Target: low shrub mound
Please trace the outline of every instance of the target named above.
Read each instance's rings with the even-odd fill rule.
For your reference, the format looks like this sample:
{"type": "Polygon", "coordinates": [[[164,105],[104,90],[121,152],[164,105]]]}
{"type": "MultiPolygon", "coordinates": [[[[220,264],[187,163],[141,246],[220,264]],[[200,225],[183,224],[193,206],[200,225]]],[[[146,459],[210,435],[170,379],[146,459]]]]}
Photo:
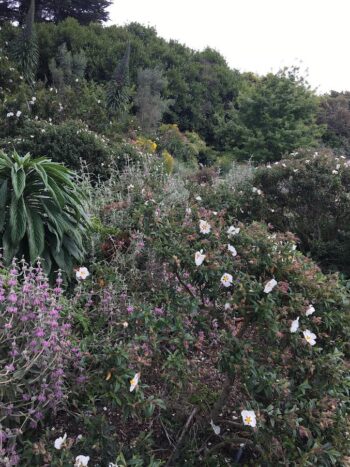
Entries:
{"type": "Polygon", "coordinates": [[[241,217],[263,220],[272,224],[277,230],[294,232],[300,240],[300,248],[307,253],[326,270],[338,270],[349,275],[350,253],[350,167],[348,161],[344,158],[335,156],[328,151],[314,152],[295,153],[278,163],[271,166],[267,166],[257,169],[251,186],[245,191],[238,203],[241,210],[241,217]]]}
{"type": "Polygon", "coordinates": [[[349,449],[348,424],[347,368],[349,327],[348,292],[336,275],[325,276],[314,262],[296,250],[296,238],[291,234],[273,233],[263,224],[244,225],[232,219],[225,209],[216,211],[203,208],[201,200],[188,201],[186,206],[178,200],[169,211],[148,194],[146,177],[142,186],[132,185],[132,202],[119,202],[116,212],[103,210],[104,228],[119,230],[125,219],[130,220],[128,244],[118,248],[118,237],[114,238],[115,255],[109,264],[95,265],[94,285],[87,284],[85,290],[96,290],[95,296],[88,295],[74,311],[80,323],[81,315],[89,317],[88,333],[99,337],[89,342],[95,350],[90,353],[95,368],[93,388],[99,387],[103,394],[100,403],[117,408],[118,415],[136,416],[139,428],[125,426],[127,434],[123,439],[116,433],[119,448],[130,461],[136,455],[148,460],[160,446],[167,446],[164,459],[171,457],[175,464],[223,465],[228,454],[238,461],[253,465],[264,463],[271,465],[306,462],[311,465],[341,465],[349,449]],[[161,418],[153,416],[152,438],[146,452],[136,447],[143,435],[144,421],[152,410],[161,418]],[[129,387],[124,375],[139,375],[134,397],[142,399],[133,408],[125,399],[129,387]],[[169,445],[162,424],[168,436],[179,443],[174,452],[169,445]],[[186,436],[179,441],[178,434],[186,425],[186,436]],[[84,303],[90,303],[90,313],[84,313],[84,303]]]}

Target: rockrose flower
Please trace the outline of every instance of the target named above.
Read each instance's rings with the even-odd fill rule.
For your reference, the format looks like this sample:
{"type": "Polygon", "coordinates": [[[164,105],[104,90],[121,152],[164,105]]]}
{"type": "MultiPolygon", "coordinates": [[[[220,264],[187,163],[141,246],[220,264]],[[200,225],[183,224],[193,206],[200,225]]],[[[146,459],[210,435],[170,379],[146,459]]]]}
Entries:
{"type": "Polygon", "coordinates": [[[254,411],[250,410],[244,410],[240,412],[242,413],[241,414],[244,425],[249,425],[247,426],[255,427],[256,425],[256,416],[254,411]]]}
{"type": "Polygon", "coordinates": [[[85,280],[90,274],[90,273],[86,267],[80,267],[76,272],[76,276],[77,280],[85,280]]]}
{"type": "Polygon", "coordinates": [[[133,392],[134,390],[138,385],[141,373],[136,373],[134,377],[130,381],[130,392],[133,392]]]}
{"type": "Polygon", "coordinates": [[[228,237],[230,238],[238,234],[239,234],[240,230],[240,228],[235,228],[234,226],[230,226],[228,230],[227,231],[228,237]]]}
{"type": "Polygon", "coordinates": [[[80,455],[76,457],[74,467],[84,467],[88,466],[88,465],[90,458],[89,456],[80,455]]]}
{"type": "Polygon", "coordinates": [[[313,305],[309,305],[306,311],[306,316],[310,316],[311,315],[316,311],[313,305]]]}
{"type": "Polygon", "coordinates": [[[221,283],[226,287],[230,287],[232,285],[233,279],[232,275],[225,273],[221,278],[221,283]]]}
{"type": "Polygon", "coordinates": [[[294,321],[293,320],[291,324],[290,331],[291,333],[295,333],[299,328],[299,321],[300,317],[297,317],[294,321]]]}
{"type": "Polygon", "coordinates": [[[234,246],[233,246],[229,244],[228,245],[228,250],[232,255],[233,257],[237,256],[237,251],[234,246]]]}
{"type": "Polygon", "coordinates": [[[61,450],[63,446],[64,448],[66,444],[67,434],[65,433],[63,437],[61,437],[57,438],[54,442],[54,447],[59,450],[61,450]]]}
{"type": "Polygon", "coordinates": [[[202,250],[195,252],[195,262],[196,266],[198,266],[202,265],[203,262],[206,256],[207,255],[203,254],[203,250],[202,250]]]}
{"type": "Polygon", "coordinates": [[[305,337],[306,342],[312,346],[314,346],[316,343],[317,336],[315,334],[308,330],[304,330],[306,331],[303,331],[304,339],[305,337]]]}
{"type": "Polygon", "coordinates": [[[277,284],[277,281],[274,279],[272,279],[266,283],[264,290],[265,293],[270,293],[274,288],[277,284]]]}
{"type": "Polygon", "coordinates": [[[211,230],[211,226],[210,225],[207,221],[203,220],[200,220],[199,225],[200,232],[203,234],[209,234],[211,230]]]}

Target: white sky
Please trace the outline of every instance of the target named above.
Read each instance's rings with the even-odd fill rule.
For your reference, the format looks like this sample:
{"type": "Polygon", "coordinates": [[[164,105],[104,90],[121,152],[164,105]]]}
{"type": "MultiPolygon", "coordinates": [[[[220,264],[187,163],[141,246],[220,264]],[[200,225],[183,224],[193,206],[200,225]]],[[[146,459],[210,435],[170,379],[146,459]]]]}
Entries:
{"type": "Polygon", "coordinates": [[[226,59],[229,65],[242,71],[251,71],[261,74],[271,71],[276,71],[283,66],[298,65],[304,70],[303,75],[308,74],[309,83],[320,92],[326,92],[332,89],[339,90],[350,90],[350,0],[171,0],[114,0],[110,9],[112,23],[122,25],[133,21],[156,27],[158,35],[166,39],[174,39],[192,48],[200,50],[209,46],[219,51],[226,59]]]}

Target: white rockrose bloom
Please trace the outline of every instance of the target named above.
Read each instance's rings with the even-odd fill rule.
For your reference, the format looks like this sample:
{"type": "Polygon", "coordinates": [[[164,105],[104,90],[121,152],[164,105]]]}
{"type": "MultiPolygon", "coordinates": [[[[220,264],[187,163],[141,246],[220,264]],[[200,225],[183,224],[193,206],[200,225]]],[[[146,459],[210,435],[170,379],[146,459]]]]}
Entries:
{"type": "Polygon", "coordinates": [[[203,254],[203,250],[202,250],[195,252],[195,262],[196,266],[200,266],[203,263],[206,256],[207,255],[203,254]]]}
{"type": "Polygon", "coordinates": [[[247,426],[255,427],[256,425],[256,416],[254,411],[250,410],[244,410],[240,412],[242,413],[241,414],[244,425],[249,425],[247,426]]]}
{"type": "Polygon", "coordinates": [[[294,321],[293,320],[291,324],[290,331],[291,333],[295,333],[299,328],[299,321],[300,317],[297,317],[294,321]]]}
{"type": "Polygon", "coordinates": [[[270,293],[274,288],[277,284],[277,281],[274,279],[272,279],[266,283],[264,290],[265,293],[270,293]]]}
{"type": "Polygon", "coordinates": [[[221,283],[226,287],[230,287],[232,285],[233,279],[232,275],[225,273],[221,278],[221,283]]]}

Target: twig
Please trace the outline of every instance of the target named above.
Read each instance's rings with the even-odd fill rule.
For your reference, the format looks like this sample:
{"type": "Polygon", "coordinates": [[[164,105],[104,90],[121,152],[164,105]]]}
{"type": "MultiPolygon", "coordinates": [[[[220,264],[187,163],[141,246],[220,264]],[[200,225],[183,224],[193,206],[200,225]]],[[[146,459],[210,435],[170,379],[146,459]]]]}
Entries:
{"type": "Polygon", "coordinates": [[[173,464],[171,463],[176,460],[180,453],[184,438],[198,409],[194,408],[191,413],[186,422],[183,428],[179,438],[172,453],[167,462],[165,466],[165,467],[169,467],[173,464]]]}

